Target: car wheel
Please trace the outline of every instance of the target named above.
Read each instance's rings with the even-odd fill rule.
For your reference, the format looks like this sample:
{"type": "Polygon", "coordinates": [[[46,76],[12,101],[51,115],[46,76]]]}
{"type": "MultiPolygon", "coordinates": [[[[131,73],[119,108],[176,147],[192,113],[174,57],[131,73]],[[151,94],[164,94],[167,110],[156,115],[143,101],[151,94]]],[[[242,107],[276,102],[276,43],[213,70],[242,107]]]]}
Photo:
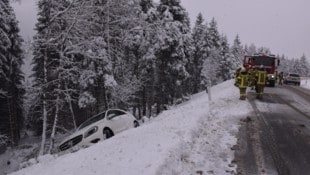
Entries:
{"type": "Polygon", "coordinates": [[[106,139],[113,137],[111,136],[114,136],[114,133],[110,130],[112,129],[106,128],[103,130],[103,136],[104,134],[106,139]]]}
{"type": "Polygon", "coordinates": [[[136,121],[134,121],[134,126],[135,128],[140,126],[140,124],[136,121]]]}

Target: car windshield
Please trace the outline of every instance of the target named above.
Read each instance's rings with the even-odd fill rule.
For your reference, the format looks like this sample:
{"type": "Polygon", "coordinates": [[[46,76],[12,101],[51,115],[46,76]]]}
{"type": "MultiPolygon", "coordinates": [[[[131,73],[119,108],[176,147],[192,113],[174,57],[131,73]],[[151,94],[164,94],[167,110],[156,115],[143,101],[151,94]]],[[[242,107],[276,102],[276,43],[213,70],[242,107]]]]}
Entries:
{"type": "Polygon", "coordinates": [[[80,125],[77,129],[78,130],[80,130],[85,127],[90,125],[91,124],[92,124],[104,118],[106,113],[107,112],[103,112],[103,113],[98,114],[88,119],[80,125]]]}
{"type": "Polygon", "coordinates": [[[299,74],[289,74],[289,76],[294,77],[299,77],[299,74]]]}
{"type": "Polygon", "coordinates": [[[273,57],[259,56],[255,56],[257,57],[253,57],[254,64],[257,65],[272,66],[274,63],[275,62],[275,58],[273,57]]]}

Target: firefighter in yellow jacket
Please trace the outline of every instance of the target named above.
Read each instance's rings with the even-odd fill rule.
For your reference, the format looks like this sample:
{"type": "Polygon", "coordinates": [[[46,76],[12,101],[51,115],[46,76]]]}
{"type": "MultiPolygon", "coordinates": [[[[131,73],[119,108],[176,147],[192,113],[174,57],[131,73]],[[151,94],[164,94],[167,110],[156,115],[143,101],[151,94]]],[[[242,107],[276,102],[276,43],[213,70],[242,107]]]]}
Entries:
{"type": "Polygon", "coordinates": [[[256,84],[255,89],[257,94],[256,97],[257,98],[261,99],[264,93],[264,90],[266,82],[267,77],[267,73],[263,68],[263,66],[260,66],[258,70],[256,70],[256,84]]]}
{"type": "Polygon", "coordinates": [[[251,90],[255,90],[254,89],[256,85],[257,80],[256,75],[256,71],[255,66],[249,66],[248,73],[248,84],[249,82],[248,86],[251,87],[251,90]]]}
{"type": "Polygon", "coordinates": [[[236,71],[236,84],[235,82],[236,86],[239,88],[240,94],[240,98],[238,99],[242,100],[245,100],[246,98],[246,91],[248,84],[248,77],[246,69],[243,66],[239,68],[236,71]]]}
{"type": "Polygon", "coordinates": [[[234,74],[235,82],[234,84],[237,88],[238,86],[238,76],[240,75],[241,67],[240,67],[237,69],[236,70],[234,74]]]}

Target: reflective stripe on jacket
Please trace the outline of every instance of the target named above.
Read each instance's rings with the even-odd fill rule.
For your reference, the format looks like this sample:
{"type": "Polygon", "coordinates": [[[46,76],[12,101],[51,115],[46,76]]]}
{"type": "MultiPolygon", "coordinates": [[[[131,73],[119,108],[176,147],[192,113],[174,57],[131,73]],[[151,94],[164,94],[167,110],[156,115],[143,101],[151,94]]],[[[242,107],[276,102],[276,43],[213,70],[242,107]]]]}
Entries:
{"type": "Polygon", "coordinates": [[[248,76],[245,74],[240,74],[238,77],[238,84],[239,88],[246,88],[248,84],[248,79],[247,81],[248,76]]]}
{"type": "Polygon", "coordinates": [[[267,76],[267,72],[265,71],[257,71],[257,76],[258,80],[257,78],[257,84],[260,85],[265,85],[267,76]]]}

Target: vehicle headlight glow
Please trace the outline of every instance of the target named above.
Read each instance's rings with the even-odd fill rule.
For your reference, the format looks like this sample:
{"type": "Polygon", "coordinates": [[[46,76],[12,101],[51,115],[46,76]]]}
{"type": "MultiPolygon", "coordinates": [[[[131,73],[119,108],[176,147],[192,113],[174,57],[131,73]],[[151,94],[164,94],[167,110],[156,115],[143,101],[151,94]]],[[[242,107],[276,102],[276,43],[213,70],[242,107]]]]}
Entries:
{"type": "Polygon", "coordinates": [[[95,133],[98,131],[98,127],[96,126],[95,126],[91,128],[84,134],[84,138],[86,138],[95,133]]]}

